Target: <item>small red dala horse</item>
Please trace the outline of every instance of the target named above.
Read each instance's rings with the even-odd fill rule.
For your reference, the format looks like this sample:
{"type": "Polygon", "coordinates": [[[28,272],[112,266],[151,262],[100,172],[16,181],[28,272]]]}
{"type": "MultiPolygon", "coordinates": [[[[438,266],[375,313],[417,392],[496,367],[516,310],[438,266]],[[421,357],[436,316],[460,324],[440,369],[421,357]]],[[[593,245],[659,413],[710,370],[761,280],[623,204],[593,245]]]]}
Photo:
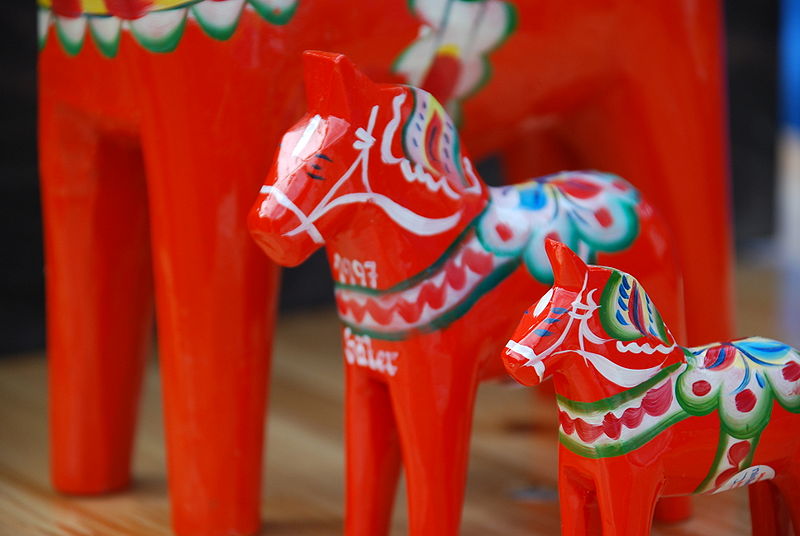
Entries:
{"type": "Polygon", "coordinates": [[[749,484],[758,492],[750,500],[763,501],[751,506],[753,534],[776,535],[782,523],[773,510],[780,490],[791,511],[795,533],[800,535],[800,437],[796,432],[800,419],[800,356],[796,350],[777,341],[756,337],[691,348],[678,345],[646,291],[632,276],[616,269],[587,265],[565,245],[548,239],[547,248],[556,283],[524,316],[503,354],[508,372],[524,385],[535,385],[553,376],[560,411],[559,490],[563,535],[583,535],[595,527],[587,509],[588,497],[597,497],[604,535],[648,535],[656,501],[659,497],[718,492],[749,484]]]}
{"type": "Polygon", "coordinates": [[[273,260],[283,265],[299,265],[315,250],[325,245],[334,275],[339,313],[345,325],[347,462],[346,534],[372,536],[386,533],[402,453],[408,483],[409,529],[413,535],[457,535],[463,498],[473,404],[478,382],[503,373],[498,353],[511,332],[515,318],[533,296],[541,295],[553,278],[544,251],[545,237],[557,237],[590,258],[640,271],[667,307],[666,316],[681,326],[680,281],[664,227],[652,209],[628,183],[615,176],[594,172],[565,172],[516,186],[488,189],[476,175],[449,116],[431,95],[414,87],[373,84],[342,55],[305,53],[308,114],[284,135],[277,157],[248,222],[254,238],[273,260]]]}

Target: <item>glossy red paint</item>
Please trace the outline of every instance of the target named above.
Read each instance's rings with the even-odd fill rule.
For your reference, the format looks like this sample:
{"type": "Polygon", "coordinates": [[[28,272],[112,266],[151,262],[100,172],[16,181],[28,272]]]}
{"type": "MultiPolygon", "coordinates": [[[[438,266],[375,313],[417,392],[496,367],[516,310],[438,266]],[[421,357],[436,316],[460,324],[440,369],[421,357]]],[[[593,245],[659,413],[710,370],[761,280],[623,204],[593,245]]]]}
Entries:
{"type": "MultiPolygon", "coordinates": [[[[105,57],[88,34],[67,54],[50,26],[40,58],[40,143],[47,268],[51,451],[53,482],[58,490],[74,493],[98,493],[126,486],[143,358],[148,342],[154,276],[159,325],[173,526],[179,534],[253,533],[258,530],[262,428],[277,272],[256,251],[245,231],[245,216],[280,135],[302,112],[300,53],[309,47],[345,51],[377,81],[402,81],[389,66],[420,35],[421,17],[404,2],[300,2],[294,16],[282,27],[268,23],[250,8],[243,11],[232,36],[221,41],[206,35],[195,18],[190,18],[175,49],[163,54],[148,52],[124,29],[114,58],[105,57]]],[[[516,28],[489,57],[493,76],[461,103],[463,137],[475,155],[500,154],[512,180],[580,166],[611,170],[628,178],[652,200],[674,231],[686,280],[690,342],[726,338],[730,329],[730,240],[720,53],[720,12],[718,2],[685,1],[649,6],[622,0],[613,2],[535,2],[516,5],[516,28]]],[[[446,77],[464,70],[443,50],[423,80],[444,98],[455,90],[446,77]]],[[[119,17],[134,17],[150,3],[131,0],[105,3],[119,17]]],[[[80,14],[80,2],[53,0],[53,11],[69,18],[80,14]]]]}
{"type": "MultiPolygon", "coordinates": [[[[580,231],[582,245],[607,264],[639,268],[666,306],[665,314],[682,326],[680,279],[667,232],[652,207],[619,178],[589,173],[565,173],[525,185],[489,190],[477,177],[449,117],[430,94],[406,86],[374,84],[344,56],[313,51],[305,55],[308,113],[284,135],[274,165],[248,220],[253,236],[274,261],[285,265],[301,262],[317,249],[325,246],[336,281],[340,316],[345,324],[347,475],[346,534],[367,536],[386,533],[401,457],[407,478],[410,533],[417,535],[454,535],[458,533],[468,456],[472,409],[478,382],[502,373],[497,355],[528,298],[545,292],[537,264],[546,231],[574,242],[580,231]],[[572,227],[574,209],[588,222],[579,231],[572,227]],[[591,223],[589,205],[595,212],[596,223],[591,223]]],[[[664,403],[649,399],[644,405],[653,413],[664,403]]]]}
{"type": "Polygon", "coordinates": [[[800,386],[797,378],[787,377],[782,372],[800,366],[800,352],[782,343],[762,338],[752,338],[691,348],[681,347],[662,320],[645,287],[628,274],[605,267],[588,266],[563,244],[548,240],[547,249],[555,275],[554,289],[526,312],[502,355],[509,375],[526,385],[535,385],[552,377],[559,406],[559,490],[563,534],[582,535],[599,526],[608,535],[648,535],[657,499],[698,493],[715,493],[750,483],[753,534],[778,535],[786,525],[776,499],[779,492],[785,499],[796,527],[800,521],[800,439],[792,432],[800,422],[800,386]],[[590,497],[596,497],[601,519],[593,519],[590,497]]]}

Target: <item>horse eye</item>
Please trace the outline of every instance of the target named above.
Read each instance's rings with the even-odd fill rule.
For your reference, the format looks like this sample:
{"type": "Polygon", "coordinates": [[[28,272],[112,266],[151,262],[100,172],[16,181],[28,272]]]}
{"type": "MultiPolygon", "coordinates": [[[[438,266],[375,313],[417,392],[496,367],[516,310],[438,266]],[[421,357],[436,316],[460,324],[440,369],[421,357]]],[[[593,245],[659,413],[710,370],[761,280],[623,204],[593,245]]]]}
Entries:
{"type": "Polygon", "coordinates": [[[550,288],[540,299],[537,303],[533,313],[534,317],[535,317],[541,314],[549,303],[554,293],[554,289],[550,288]]]}

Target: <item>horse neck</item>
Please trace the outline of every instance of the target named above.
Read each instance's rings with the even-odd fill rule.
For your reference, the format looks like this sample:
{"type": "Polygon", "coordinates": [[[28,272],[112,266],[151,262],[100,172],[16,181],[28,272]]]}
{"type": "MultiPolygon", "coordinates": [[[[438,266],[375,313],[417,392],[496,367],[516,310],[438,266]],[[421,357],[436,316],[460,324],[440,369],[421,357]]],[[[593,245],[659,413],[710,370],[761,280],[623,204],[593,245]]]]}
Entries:
{"type": "Polygon", "coordinates": [[[592,333],[606,342],[594,342],[584,339],[581,347],[579,343],[580,333],[580,326],[576,326],[571,329],[569,344],[572,349],[565,353],[558,368],[553,374],[555,389],[558,394],[575,401],[592,402],[635,388],[657,376],[667,369],[674,370],[678,364],[685,362],[684,348],[676,344],[669,346],[650,340],[646,342],[638,341],[634,344],[609,338],[606,333],[592,333]],[[662,351],[649,352],[651,348],[658,348],[662,351]]]}
{"type": "MultiPolygon", "coordinates": [[[[348,205],[338,230],[328,242],[328,254],[335,273],[338,259],[375,263],[378,269],[377,288],[387,288],[421,272],[438,260],[459,239],[488,203],[488,190],[472,168],[471,162],[461,154],[455,130],[451,123],[439,123],[448,129],[447,140],[440,130],[432,134],[423,126],[413,121],[420,121],[422,107],[419,95],[410,90],[384,93],[388,100],[373,108],[369,124],[361,129],[363,138],[371,141],[368,148],[360,153],[350,180],[365,201],[348,205]],[[426,133],[440,137],[435,145],[426,141],[426,133]],[[409,132],[424,134],[418,139],[409,138],[409,132]],[[420,151],[409,147],[428,147],[420,151]]],[[[427,105],[430,110],[433,105],[430,100],[427,105]]]]}
{"type": "Polygon", "coordinates": [[[458,218],[456,224],[446,231],[431,235],[418,234],[399,225],[382,209],[372,204],[365,204],[356,208],[347,217],[347,224],[327,242],[327,252],[334,279],[343,282],[382,289],[391,287],[426,270],[444,255],[448,249],[466,239],[472,223],[485,208],[486,199],[471,199],[457,210],[458,218]],[[340,270],[349,270],[340,265],[343,258],[348,263],[368,263],[376,268],[375,280],[365,282],[349,281],[340,270]]]}

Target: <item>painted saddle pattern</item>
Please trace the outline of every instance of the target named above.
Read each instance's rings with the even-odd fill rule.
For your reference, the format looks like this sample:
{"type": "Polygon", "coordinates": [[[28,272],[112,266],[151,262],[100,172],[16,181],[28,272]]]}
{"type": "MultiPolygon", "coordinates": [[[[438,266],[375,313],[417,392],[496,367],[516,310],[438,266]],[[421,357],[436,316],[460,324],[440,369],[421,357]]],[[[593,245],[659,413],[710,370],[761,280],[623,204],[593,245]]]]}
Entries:
{"type": "Polygon", "coordinates": [[[207,34],[215,39],[226,40],[234,33],[244,9],[252,9],[270,23],[280,25],[288,23],[295,13],[299,0],[138,0],[134,1],[116,0],[38,0],[39,47],[44,47],[48,37],[50,25],[54,23],[59,41],[68,54],[75,55],[82,49],[88,29],[99,50],[107,57],[114,57],[118,50],[121,33],[128,30],[141,46],[152,52],[170,52],[176,48],[182,37],[188,18],[194,18],[207,34]]]}
{"type": "Polygon", "coordinates": [[[441,329],[462,316],[479,298],[516,269],[522,263],[536,280],[545,284],[552,284],[552,272],[545,253],[544,242],[547,237],[560,240],[579,251],[584,259],[594,260],[597,252],[613,252],[626,249],[637,236],[639,225],[636,210],[640,195],[629,183],[614,175],[596,172],[566,172],[539,178],[519,185],[489,189],[489,201],[485,209],[436,262],[415,276],[384,290],[348,283],[348,278],[339,271],[340,279],[336,284],[336,299],[341,320],[354,330],[381,339],[402,339],[412,331],[426,332],[441,329]]]}
{"type": "Polygon", "coordinates": [[[479,1],[425,0],[409,0],[409,7],[421,23],[419,37],[402,52],[393,65],[393,71],[404,76],[409,84],[427,88],[443,102],[449,103],[447,111],[458,117],[458,107],[462,99],[478,91],[488,81],[491,71],[487,55],[502,44],[516,28],[516,11],[511,3],[497,0],[479,1]]]}
{"type": "MultiPolygon", "coordinates": [[[[167,53],[173,51],[181,41],[188,20],[194,20],[210,38],[226,41],[235,33],[245,9],[253,11],[269,24],[284,25],[293,20],[301,0],[37,0],[38,12],[39,46],[44,47],[47,41],[50,27],[54,24],[58,41],[69,55],[76,55],[82,49],[88,32],[102,54],[109,58],[117,55],[121,34],[128,30],[141,46],[152,52],[167,53]]],[[[411,0],[407,8],[419,22],[418,37],[403,50],[399,50],[391,70],[412,85],[428,87],[456,114],[462,100],[477,92],[489,80],[491,73],[488,55],[505,41],[516,27],[516,12],[512,3],[496,0],[411,0]]]]}

